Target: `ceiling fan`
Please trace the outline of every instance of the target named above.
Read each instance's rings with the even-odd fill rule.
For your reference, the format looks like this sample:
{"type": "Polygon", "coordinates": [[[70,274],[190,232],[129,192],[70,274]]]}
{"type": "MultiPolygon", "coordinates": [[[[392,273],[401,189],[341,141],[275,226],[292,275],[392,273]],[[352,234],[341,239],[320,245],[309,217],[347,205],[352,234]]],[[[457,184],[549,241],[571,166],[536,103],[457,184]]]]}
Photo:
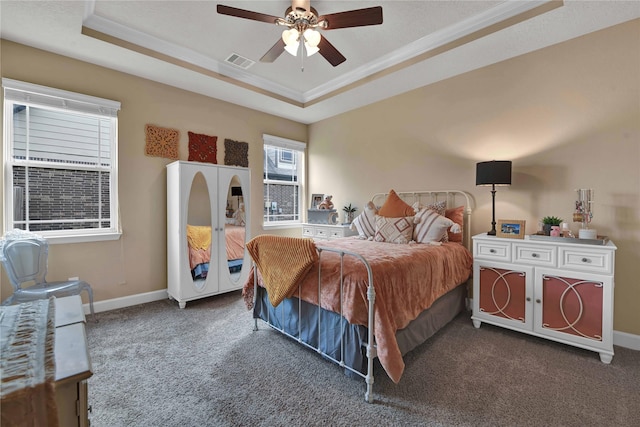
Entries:
{"type": "Polygon", "coordinates": [[[346,58],[324,37],[316,29],[327,30],[373,25],[377,25],[383,23],[382,10],[380,6],[321,15],[311,6],[309,0],[292,0],[292,5],[286,10],[284,18],[223,5],[217,5],[217,12],[220,14],[274,24],[287,27],[283,32],[282,36],[266,53],[259,61],[264,62],[274,62],[285,50],[295,56],[304,47],[308,57],[318,52],[334,67],[344,62],[346,58]]]}

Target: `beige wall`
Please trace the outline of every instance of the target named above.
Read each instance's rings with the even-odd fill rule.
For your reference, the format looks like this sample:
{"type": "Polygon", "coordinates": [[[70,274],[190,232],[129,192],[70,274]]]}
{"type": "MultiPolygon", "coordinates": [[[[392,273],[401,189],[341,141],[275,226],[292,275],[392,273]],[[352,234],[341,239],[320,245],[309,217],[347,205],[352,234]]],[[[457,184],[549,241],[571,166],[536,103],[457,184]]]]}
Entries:
{"type": "MultiPolygon", "coordinates": [[[[306,142],[308,126],[140,78],[2,40],[1,51],[1,73],[4,77],[119,101],[123,105],[119,114],[119,190],[123,236],[119,241],[78,244],[52,245],[50,249],[48,280],[78,276],[92,284],[95,301],[166,289],[166,166],[171,160],[144,155],[146,123],[180,130],[180,160],[188,160],[188,131],[218,136],[218,164],[224,161],[224,137],[249,143],[249,165],[251,169],[251,203],[255,206],[262,206],[262,134],[266,133],[306,142]]],[[[262,231],[262,209],[252,209],[252,231],[254,235],[262,231]]],[[[1,290],[3,299],[12,292],[3,268],[1,290]]]]}
{"type": "MultiPolygon", "coordinates": [[[[332,193],[337,207],[354,202],[361,210],[369,195],[391,189],[407,191],[419,189],[462,189],[474,194],[476,205],[472,226],[474,235],[491,229],[491,195],[488,187],[475,187],[475,162],[493,160],[513,160],[513,186],[499,187],[496,196],[496,219],[526,219],[526,233],[537,232],[539,218],[554,214],[570,221],[578,188],[593,188],[595,192],[593,227],[601,234],[610,236],[617,246],[614,328],[618,331],[640,334],[640,152],[640,20],[622,25],[459,76],[311,125],[309,132],[309,193],[332,193]]],[[[575,232],[579,224],[571,223],[575,232]]]]}
{"type": "MultiPolygon", "coordinates": [[[[635,21],[478,70],[307,126],[106,69],[3,41],[1,52],[3,76],[120,101],[120,194],[124,234],[121,241],[53,246],[51,256],[51,278],[78,275],[92,282],[97,301],[166,288],[166,248],[165,167],[169,160],[144,156],[144,124],[150,123],[182,130],[181,159],[186,159],[186,130],[249,142],[252,173],[252,205],[261,206],[261,133],[309,142],[309,193],[332,193],[338,209],[351,202],[361,208],[371,193],[398,190],[457,188],[473,193],[476,203],[472,227],[474,234],[490,229],[491,201],[488,187],[475,187],[475,162],[502,158],[514,161],[513,186],[497,190],[496,217],[527,220],[527,234],[536,231],[538,219],[548,214],[570,218],[577,188],[594,188],[596,193],[594,227],[612,238],[618,247],[617,252],[614,329],[640,335],[640,316],[636,307],[640,297],[640,123],[640,55],[638,51],[640,21],[635,21]]],[[[253,234],[261,232],[261,210],[252,209],[253,234]]],[[[11,292],[3,272],[2,295],[11,292]]]]}

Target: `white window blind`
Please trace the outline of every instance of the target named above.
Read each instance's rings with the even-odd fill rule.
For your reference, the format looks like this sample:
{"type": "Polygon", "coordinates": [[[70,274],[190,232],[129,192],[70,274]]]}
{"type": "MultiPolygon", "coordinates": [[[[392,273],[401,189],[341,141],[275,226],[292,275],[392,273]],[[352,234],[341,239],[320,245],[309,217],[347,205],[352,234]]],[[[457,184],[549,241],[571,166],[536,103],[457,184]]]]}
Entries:
{"type": "Polygon", "coordinates": [[[56,242],[89,241],[116,238],[120,235],[117,189],[117,113],[120,108],[119,102],[9,79],[2,79],[4,94],[4,141],[5,197],[5,231],[16,228],[34,231],[56,242]]]}

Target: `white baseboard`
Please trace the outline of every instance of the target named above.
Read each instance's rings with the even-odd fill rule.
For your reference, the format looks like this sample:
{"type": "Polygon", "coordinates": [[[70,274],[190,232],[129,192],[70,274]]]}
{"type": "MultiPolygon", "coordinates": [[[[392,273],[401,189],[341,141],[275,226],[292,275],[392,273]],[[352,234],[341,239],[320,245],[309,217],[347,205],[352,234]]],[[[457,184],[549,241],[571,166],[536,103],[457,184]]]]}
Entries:
{"type": "MultiPolygon", "coordinates": [[[[111,299],[102,301],[94,302],[94,310],[96,313],[108,311],[156,301],[162,300],[168,298],[167,290],[159,290],[150,292],[111,299]]],[[[84,312],[86,316],[90,315],[89,303],[83,305],[84,312]]]]}
{"type": "Polygon", "coordinates": [[[640,335],[636,335],[624,332],[614,331],[613,334],[613,344],[622,347],[628,348],[634,350],[640,351],[640,335]]]}

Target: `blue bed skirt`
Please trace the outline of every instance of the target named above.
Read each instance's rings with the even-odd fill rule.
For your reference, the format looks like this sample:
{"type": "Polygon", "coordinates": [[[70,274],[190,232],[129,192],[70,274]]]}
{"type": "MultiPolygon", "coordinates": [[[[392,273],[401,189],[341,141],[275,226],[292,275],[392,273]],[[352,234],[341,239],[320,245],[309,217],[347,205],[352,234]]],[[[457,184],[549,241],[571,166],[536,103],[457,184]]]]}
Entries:
{"type": "MultiPolygon", "coordinates": [[[[343,361],[345,365],[366,375],[367,363],[365,350],[367,335],[367,328],[360,325],[351,325],[342,316],[296,298],[287,298],[276,307],[271,306],[266,290],[258,286],[256,301],[253,312],[254,318],[259,318],[296,338],[300,338],[304,342],[315,348],[319,348],[325,354],[337,361],[343,361]],[[341,335],[343,339],[343,354],[341,354],[340,343],[341,335]],[[320,320],[318,320],[318,310],[320,310],[320,320]]],[[[350,373],[347,369],[345,372],[350,373]]]]}

